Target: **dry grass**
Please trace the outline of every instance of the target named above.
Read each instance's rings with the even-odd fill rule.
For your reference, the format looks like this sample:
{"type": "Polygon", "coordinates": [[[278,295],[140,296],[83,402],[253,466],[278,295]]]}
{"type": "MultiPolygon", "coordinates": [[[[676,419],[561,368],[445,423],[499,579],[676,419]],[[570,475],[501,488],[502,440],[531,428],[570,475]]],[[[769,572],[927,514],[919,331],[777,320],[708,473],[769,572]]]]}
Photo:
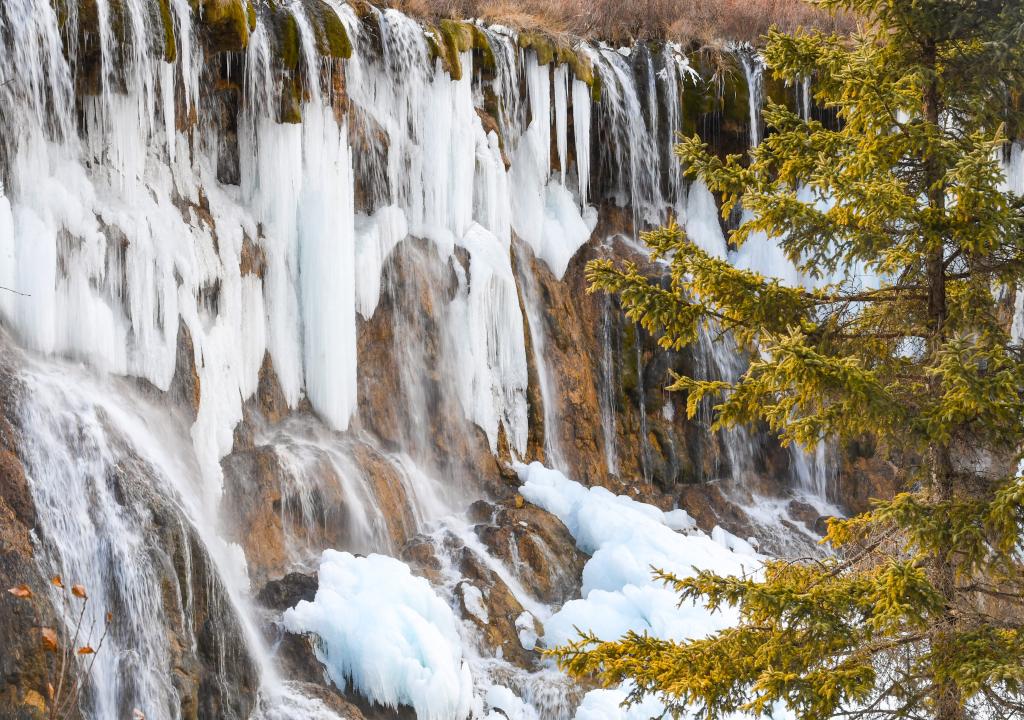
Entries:
{"type": "Polygon", "coordinates": [[[715,45],[725,41],[756,41],[774,24],[787,31],[800,26],[842,30],[850,29],[852,23],[848,17],[834,18],[802,0],[391,0],[390,4],[412,15],[422,17],[475,17],[521,29],[573,34],[581,37],[620,42],[669,39],[715,45]]]}

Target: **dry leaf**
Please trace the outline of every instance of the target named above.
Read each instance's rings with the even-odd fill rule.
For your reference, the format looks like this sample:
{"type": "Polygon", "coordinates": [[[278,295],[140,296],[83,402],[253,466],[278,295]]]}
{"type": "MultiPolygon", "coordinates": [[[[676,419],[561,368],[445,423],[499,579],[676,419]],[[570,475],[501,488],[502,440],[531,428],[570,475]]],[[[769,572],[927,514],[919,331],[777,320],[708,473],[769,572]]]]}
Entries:
{"type": "Polygon", "coordinates": [[[57,652],[59,648],[57,634],[53,628],[43,627],[41,629],[42,641],[45,649],[53,652],[57,652]]]}
{"type": "Polygon", "coordinates": [[[94,649],[88,645],[82,647],[78,649],[77,654],[80,655],[85,655],[94,654],[94,649]]]}
{"type": "Polygon", "coordinates": [[[23,584],[8,589],[8,592],[14,596],[20,598],[30,598],[34,595],[27,585],[23,584]]]}
{"type": "Polygon", "coordinates": [[[133,720],[145,720],[145,716],[142,711],[135,707],[132,712],[132,716],[133,720]]]}
{"type": "Polygon", "coordinates": [[[107,612],[105,616],[106,623],[110,623],[112,621],[113,617],[112,613],[111,612],[107,612]]]}
{"type": "Polygon", "coordinates": [[[53,699],[55,694],[55,690],[52,684],[48,683],[47,684],[47,689],[49,697],[51,700],[53,699]]]}
{"type": "Polygon", "coordinates": [[[56,575],[51,578],[51,583],[56,586],[62,588],[64,587],[61,576],[60,575],[56,575]]]}
{"type": "Polygon", "coordinates": [[[77,597],[85,599],[87,598],[87,594],[84,585],[77,584],[72,586],[72,594],[77,597]]]}

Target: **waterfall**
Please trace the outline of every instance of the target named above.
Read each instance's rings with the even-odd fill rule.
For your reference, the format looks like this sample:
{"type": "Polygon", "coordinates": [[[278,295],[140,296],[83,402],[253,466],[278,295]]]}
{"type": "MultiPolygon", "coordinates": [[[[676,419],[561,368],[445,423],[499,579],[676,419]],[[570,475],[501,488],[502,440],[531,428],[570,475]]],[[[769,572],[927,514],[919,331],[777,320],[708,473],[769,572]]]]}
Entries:
{"type": "Polygon", "coordinates": [[[764,67],[763,60],[751,49],[742,47],[738,54],[743,67],[748,93],[749,123],[749,146],[755,149],[760,142],[762,130],[761,125],[761,109],[763,105],[763,77],[764,67]]]}
{"type": "MultiPolygon", "coordinates": [[[[425,542],[439,564],[437,591],[457,610],[470,559],[500,580],[523,611],[515,626],[526,638],[553,608],[520,578],[519,544],[505,560],[491,554],[466,516],[484,501],[515,502],[512,463],[533,460],[528,396],[542,398],[545,459],[556,468],[584,467],[588,483],[656,479],[658,431],[666,430],[673,483],[686,421],[648,406],[644,385],[664,370],[637,340],[629,349],[613,299],[584,296],[583,261],[624,248],[646,263],[637,233],[677,215],[695,244],[740,266],[800,281],[772,238],[753,239],[741,250],[727,248],[714,198],[702,182],[686,183],[670,149],[688,124],[682,101],[700,78],[679,46],[618,48],[582,41],[559,45],[551,59],[509,28],[465,22],[457,38],[393,9],[351,6],[338,0],[224,3],[244,13],[224,25],[186,0],[2,1],[0,17],[0,367],[10,382],[21,459],[37,516],[35,559],[42,580],[56,574],[89,587],[89,624],[112,626],[85,691],[85,716],[177,719],[200,702],[199,716],[272,720],[337,717],[315,693],[287,675],[266,639],[279,629],[252,600],[269,583],[293,571],[314,572],[325,549],[398,557],[425,542]],[[624,368],[636,362],[637,394],[622,392],[624,368]]],[[[515,666],[502,655],[482,655],[465,634],[479,712],[510,686],[536,717],[568,718],[574,709],[562,675],[550,668],[515,666]]],[[[736,379],[746,361],[732,341],[709,330],[691,352],[700,376],[736,379]]],[[[810,453],[794,451],[794,489],[827,498],[835,470],[824,442],[810,453]]],[[[707,440],[722,445],[731,478],[741,483],[756,474],[760,438],[739,429],[707,440]]],[[[761,60],[740,49],[749,94],[751,147],[760,140],[761,60]]],[[[724,479],[721,467],[701,479],[724,479]]]]}

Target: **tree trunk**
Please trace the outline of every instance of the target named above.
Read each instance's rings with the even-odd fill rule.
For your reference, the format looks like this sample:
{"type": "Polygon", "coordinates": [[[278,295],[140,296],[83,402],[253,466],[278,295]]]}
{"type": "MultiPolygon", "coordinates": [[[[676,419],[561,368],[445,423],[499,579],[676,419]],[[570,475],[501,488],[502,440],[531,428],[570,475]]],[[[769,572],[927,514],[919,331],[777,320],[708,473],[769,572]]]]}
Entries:
{"type": "MultiPolygon", "coordinates": [[[[946,339],[945,327],[947,316],[945,277],[945,238],[942,233],[928,228],[926,269],[928,284],[929,354],[933,362],[946,339]]],[[[945,612],[934,620],[930,633],[931,648],[936,658],[932,667],[958,652],[955,646],[955,615],[953,611],[955,591],[955,567],[952,559],[937,554],[932,561],[932,582],[945,601],[945,612]]],[[[955,478],[949,444],[933,442],[929,448],[930,474],[930,500],[936,504],[948,502],[955,497],[955,478]]],[[[935,720],[965,720],[963,696],[957,682],[951,681],[935,681],[933,696],[935,720]]],[[[929,147],[924,156],[926,192],[929,207],[940,214],[945,212],[946,191],[943,185],[944,169],[941,161],[929,147]]],[[[940,93],[933,73],[933,80],[926,89],[922,111],[927,125],[934,128],[940,127],[940,93]]],[[[935,46],[925,48],[927,63],[934,74],[937,67],[935,46]]],[[[930,382],[931,397],[936,400],[941,392],[939,379],[934,377],[930,382]]]]}

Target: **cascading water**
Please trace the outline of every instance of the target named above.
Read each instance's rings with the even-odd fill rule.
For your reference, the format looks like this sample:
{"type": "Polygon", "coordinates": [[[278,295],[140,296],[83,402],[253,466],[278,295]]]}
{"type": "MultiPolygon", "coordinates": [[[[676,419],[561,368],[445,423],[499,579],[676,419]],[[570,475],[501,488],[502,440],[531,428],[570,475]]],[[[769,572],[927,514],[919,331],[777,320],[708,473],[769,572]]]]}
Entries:
{"type": "MultiPolygon", "coordinates": [[[[550,283],[572,280],[575,259],[616,235],[627,239],[675,213],[699,245],[744,267],[778,258],[727,250],[711,192],[697,182],[687,187],[669,152],[684,124],[682,100],[695,76],[681,47],[620,49],[578,42],[570,51],[598,80],[569,63],[545,63],[508,28],[465,25],[471,49],[393,9],[354,8],[335,0],[242,3],[209,0],[200,14],[185,0],[89,3],[7,0],[0,7],[0,287],[0,313],[7,370],[16,376],[19,450],[37,512],[37,561],[42,578],[56,573],[89,586],[91,613],[114,612],[109,639],[90,678],[84,709],[90,717],[178,718],[197,708],[200,717],[329,718],[335,712],[297,683],[279,679],[278,661],[263,644],[264,617],[249,600],[263,583],[293,570],[311,571],[325,548],[397,556],[424,536],[441,558],[438,590],[451,607],[477,608],[463,576],[473,562],[499,580],[523,613],[511,619],[524,649],[554,607],[518,579],[526,560],[494,558],[463,515],[474,500],[508,491],[508,462],[530,459],[530,367],[541,387],[547,463],[566,468],[593,437],[595,484],[630,471],[622,442],[639,443],[638,474],[654,479],[640,334],[626,359],[611,298],[593,301],[594,348],[572,391],[549,350],[571,335],[548,321],[550,283]],[[622,437],[623,362],[638,366],[639,439],[622,437]],[[556,428],[570,407],[597,410],[573,421],[595,430],[565,439],[556,428]],[[242,24],[217,24],[214,3],[241,11],[242,24]]],[[[476,712],[519,702],[523,718],[570,716],[564,677],[551,668],[513,669],[507,658],[468,650],[476,712]]],[[[700,372],[732,379],[744,363],[731,343],[708,335],[693,352],[700,372]]],[[[733,478],[754,473],[755,438],[737,431],[721,438],[733,478]]],[[[741,51],[750,89],[751,145],[759,141],[760,64],[741,51]]],[[[828,462],[818,459],[795,468],[808,489],[825,496],[828,462]]]]}

